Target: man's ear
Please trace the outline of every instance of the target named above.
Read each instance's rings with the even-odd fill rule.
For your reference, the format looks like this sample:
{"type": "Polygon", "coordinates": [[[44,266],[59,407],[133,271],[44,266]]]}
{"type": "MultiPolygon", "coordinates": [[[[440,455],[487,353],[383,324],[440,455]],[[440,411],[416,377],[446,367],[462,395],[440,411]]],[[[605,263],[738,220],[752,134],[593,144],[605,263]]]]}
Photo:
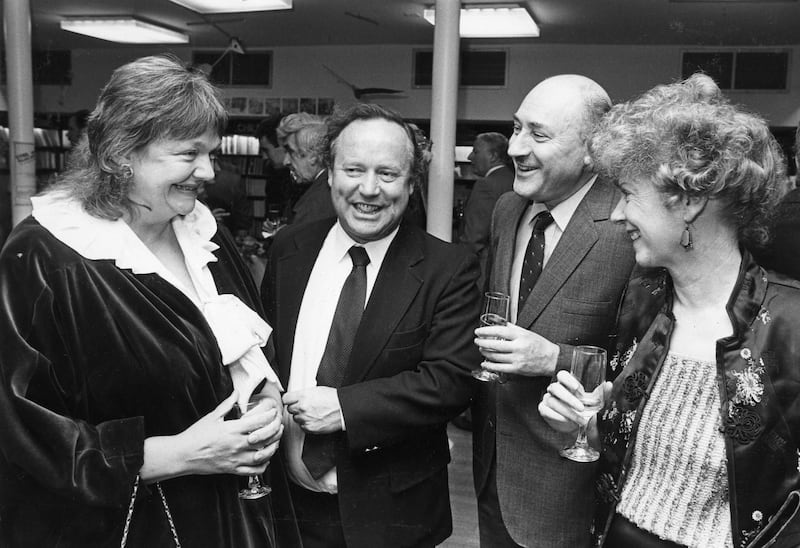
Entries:
{"type": "Polygon", "coordinates": [[[327,180],[329,187],[332,187],[333,176],[333,172],[332,168],[328,168],[327,171],[327,180]]]}

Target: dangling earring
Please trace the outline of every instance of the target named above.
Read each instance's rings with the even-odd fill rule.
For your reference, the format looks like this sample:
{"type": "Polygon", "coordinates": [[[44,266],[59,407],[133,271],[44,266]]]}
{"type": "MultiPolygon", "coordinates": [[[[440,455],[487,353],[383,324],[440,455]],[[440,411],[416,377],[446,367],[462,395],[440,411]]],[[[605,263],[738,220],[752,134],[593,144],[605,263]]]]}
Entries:
{"type": "Polygon", "coordinates": [[[693,248],[693,241],[691,229],[691,223],[687,222],[681,236],[680,244],[687,252],[693,248]]]}

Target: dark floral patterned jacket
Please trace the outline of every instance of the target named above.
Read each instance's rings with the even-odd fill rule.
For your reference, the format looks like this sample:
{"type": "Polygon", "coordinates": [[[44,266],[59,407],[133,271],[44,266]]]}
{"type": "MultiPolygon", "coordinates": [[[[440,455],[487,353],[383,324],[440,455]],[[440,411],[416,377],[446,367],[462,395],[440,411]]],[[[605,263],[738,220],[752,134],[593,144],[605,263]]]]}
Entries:
{"type": "MultiPolygon", "coordinates": [[[[733,539],[735,547],[763,547],[784,548],[800,546],[800,282],[769,274],[755,263],[744,250],[741,270],[727,309],[735,335],[716,341],[717,376],[721,399],[722,430],[725,436],[733,539]]],[[[611,401],[598,417],[603,449],[597,487],[600,503],[595,528],[597,546],[602,546],[627,474],[641,414],[667,354],[673,325],[671,280],[664,270],[656,270],[631,281],[620,309],[616,351],[609,364],[609,375],[614,382],[611,401]]]]}

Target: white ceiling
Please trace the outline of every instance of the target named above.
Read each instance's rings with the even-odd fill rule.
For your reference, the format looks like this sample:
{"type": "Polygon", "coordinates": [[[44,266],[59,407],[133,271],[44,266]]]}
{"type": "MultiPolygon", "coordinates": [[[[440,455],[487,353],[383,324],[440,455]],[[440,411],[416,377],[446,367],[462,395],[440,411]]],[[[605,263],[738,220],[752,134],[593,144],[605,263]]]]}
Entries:
{"type": "MultiPolygon", "coordinates": [[[[246,48],[305,45],[389,44],[430,44],[433,40],[433,29],[422,17],[422,10],[435,2],[431,0],[295,0],[292,11],[252,13],[208,16],[209,23],[196,13],[165,0],[30,0],[34,49],[55,49],[129,47],[84,37],[60,30],[58,23],[63,16],[108,15],[132,14],[189,33],[192,47],[225,47],[232,36],[237,37],[246,48]]],[[[686,0],[526,0],[541,29],[541,37],[527,40],[534,43],[631,44],[670,44],[749,47],[754,45],[777,46],[800,44],[800,0],[724,0],[708,1],[686,0]]],[[[464,0],[463,4],[503,3],[503,0],[464,0]]]]}

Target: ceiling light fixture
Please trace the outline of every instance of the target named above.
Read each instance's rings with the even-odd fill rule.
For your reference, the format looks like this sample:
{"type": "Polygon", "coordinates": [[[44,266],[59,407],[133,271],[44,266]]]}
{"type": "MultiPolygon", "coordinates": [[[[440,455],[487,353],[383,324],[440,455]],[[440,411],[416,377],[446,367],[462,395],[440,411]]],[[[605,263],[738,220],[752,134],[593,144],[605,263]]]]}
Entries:
{"type": "Polygon", "coordinates": [[[146,22],[134,17],[80,17],[62,19],[60,23],[61,29],[80,34],[118,43],[143,44],[184,44],[190,42],[187,34],[169,29],[161,26],[146,22]]]}
{"type": "MultiPolygon", "coordinates": [[[[520,5],[493,5],[489,7],[478,7],[474,6],[460,9],[460,36],[464,38],[506,38],[539,37],[539,28],[528,10],[520,5]]],[[[435,25],[435,9],[424,9],[423,17],[431,24],[435,25]]]]}
{"type": "Polygon", "coordinates": [[[230,13],[281,10],[285,10],[292,9],[293,0],[169,0],[174,3],[197,12],[205,14],[230,13]]]}

